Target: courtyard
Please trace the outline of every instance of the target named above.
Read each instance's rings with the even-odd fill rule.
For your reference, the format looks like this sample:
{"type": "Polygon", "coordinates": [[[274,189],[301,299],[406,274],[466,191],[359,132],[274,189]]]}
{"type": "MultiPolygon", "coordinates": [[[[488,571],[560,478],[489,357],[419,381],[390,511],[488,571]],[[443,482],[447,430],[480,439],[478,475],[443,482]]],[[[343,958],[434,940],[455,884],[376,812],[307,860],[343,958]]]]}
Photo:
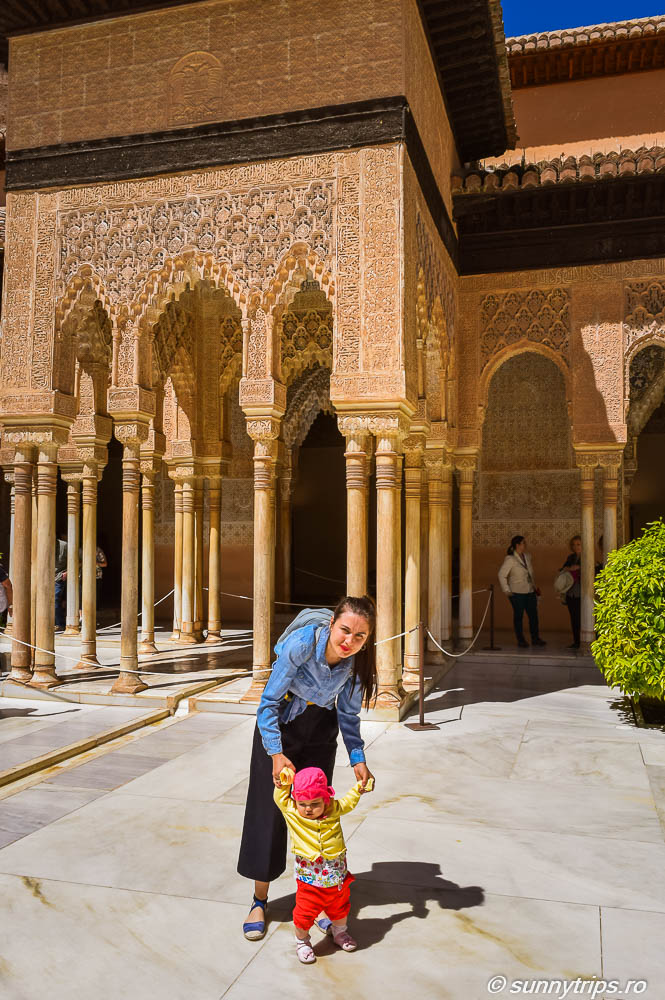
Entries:
{"type": "MultiPolygon", "coordinates": [[[[295,957],[290,919],[295,884],[290,870],[272,887],[268,935],[257,944],[244,940],[240,930],[250,899],[249,887],[235,872],[254,718],[233,712],[181,712],[1,790],[0,823],[3,940],[0,977],[2,1000],[34,1000],[48,983],[49,996],[134,1000],[157,995],[166,1000],[246,1000],[251,997],[308,998],[318,991],[354,999],[368,996],[479,1000],[490,995],[528,993],[529,982],[562,980],[572,995],[662,997],[665,990],[665,739],[661,731],[638,728],[620,692],[605,687],[597,670],[578,659],[476,655],[459,662],[427,697],[427,720],[439,728],[414,732],[404,723],[363,722],[367,756],[378,786],[344,822],[354,883],[351,929],[360,944],[357,953],[345,955],[315,933],[317,964],[304,968],[295,957]],[[647,982],[643,993],[597,992],[602,980],[647,982]]],[[[57,726],[69,726],[69,737],[124,723],[135,709],[62,703],[63,688],[49,700],[1,699],[0,740],[5,754],[19,743],[37,752],[54,743],[57,726]]],[[[353,779],[342,747],[333,784],[341,795],[353,779]]]]}

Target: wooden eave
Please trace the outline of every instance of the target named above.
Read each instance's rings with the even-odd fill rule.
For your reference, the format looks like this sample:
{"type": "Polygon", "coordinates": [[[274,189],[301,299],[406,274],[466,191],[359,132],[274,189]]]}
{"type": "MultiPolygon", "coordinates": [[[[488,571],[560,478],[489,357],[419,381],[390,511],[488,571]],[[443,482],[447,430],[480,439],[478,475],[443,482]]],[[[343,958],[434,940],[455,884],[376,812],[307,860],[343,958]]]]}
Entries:
{"type": "Polygon", "coordinates": [[[579,46],[567,46],[517,53],[509,53],[510,81],[513,90],[564,82],[639,72],[665,68],[665,34],[660,33],[653,36],[607,40],[603,39],[579,46]]]}

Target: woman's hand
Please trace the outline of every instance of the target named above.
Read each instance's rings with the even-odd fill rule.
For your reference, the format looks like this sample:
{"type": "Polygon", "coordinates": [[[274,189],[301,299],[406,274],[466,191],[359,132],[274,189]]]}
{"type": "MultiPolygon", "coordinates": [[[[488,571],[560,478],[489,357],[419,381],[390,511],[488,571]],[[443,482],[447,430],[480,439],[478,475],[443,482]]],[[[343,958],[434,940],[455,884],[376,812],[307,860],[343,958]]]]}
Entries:
{"type": "Polygon", "coordinates": [[[272,773],[275,786],[282,787],[280,776],[281,771],[286,767],[290,768],[295,773],[296,769],[292,762],[282,753],[278,753],[273,755],[272,756],[272,773]]]}
{"type": "Polygon", "coordinates": [[[365,763],[359,763],[353,766],[356,779],[362,783],[362,792],[366,792],[366,784],[370,778],[374,780],[374,776],[370,771],[365,763]]]}

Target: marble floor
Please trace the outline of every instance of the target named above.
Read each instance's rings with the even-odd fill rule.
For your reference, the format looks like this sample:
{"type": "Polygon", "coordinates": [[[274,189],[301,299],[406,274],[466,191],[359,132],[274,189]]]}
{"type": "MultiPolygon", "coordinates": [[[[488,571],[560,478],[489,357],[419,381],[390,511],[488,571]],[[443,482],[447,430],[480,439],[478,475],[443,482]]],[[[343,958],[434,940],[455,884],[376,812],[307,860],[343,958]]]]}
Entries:
{"type": "MultiPolygon", "coordinates": [[[[317,964],[301,967],[293,951],[290,918],[294,884],[289,871],[272,887],[269,930],[263,942],[245,942],[239,930],[250,899],[249,887],[235,872],[254,720],[244,715],[207,712],[181,716],[51,769],[36,784],[0,799],[0,997],[5,1000],[92,998],[96,1000],[228,1000],[338,998],[477,1000],[497,995],[544,992],[527,984],[561,979],[572,996],[664,998],[665,981],[665,732],[637,728],[619,692],[606,689],[598,672],[589,667],[475,659],[458,663],[427,698],[427,717],[437,728],[415,732],[408,723],[363,722],[368,761],[378,785],[344,821],[350,866],[356,877],[350,928],[360,943],[356,954],[344,954],[315,933],[317,964]],[[637,993],[619,992],[630,979],[649,983],[637,993]],[[598,988],[602,979],[619,983],[611,992],[598,988]]],[[[0,711],[0,755],[22,727],[0,711]]],[[[341,746],[334,784],[341,793],[354,779],[341,746]]],[[[35,718],[34,738],[61,723],[35,718]]],[[[552,987],[547,995],[568,995],[552,987]]]]}

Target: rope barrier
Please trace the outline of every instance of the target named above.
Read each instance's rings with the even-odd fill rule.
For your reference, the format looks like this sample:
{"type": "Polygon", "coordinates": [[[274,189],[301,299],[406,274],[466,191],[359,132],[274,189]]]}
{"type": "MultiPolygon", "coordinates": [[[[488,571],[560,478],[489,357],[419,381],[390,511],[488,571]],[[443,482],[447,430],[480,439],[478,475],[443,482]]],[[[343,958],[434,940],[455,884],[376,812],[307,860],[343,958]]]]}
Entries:
{"type": "Polygon", "coordinates": [[[346,585],[346,581],[338,579],[332,578],[310,571],[295,567],[295,572],[296,572],[326,581],[331,582],[338,584],[346,585]]]}
{"type": "MultiPolygon", "coordinates": [[[[122,624],[122,622],[119,622],[112,625],[97,628],[97,633],[105,631],[116,628],[122,624]]],[[[156,607],[173,594],[174,594],[175,588],[174,588],[157,601],[152,607],[156,607]]],[[[141,619],[143,612],[139,612],[137,617],[141,619]]]]}
{"type": "Polygon", "coordinates": [[[479,627],[469,646],[462,652],[458,653],[451,653],[442,647],[432,634],[428,627],[426,630],[428,636],[441,652],[447,656],[453,658],[459,658],[467,654],[475,644],[482,631],[490,606],[492,598],[492,594],[490,592],[483,618],[479,627]]]}
{"type": "Polygon", "coordinates": [[[412,633],[412,632],[417,631],[419,626],[417,625],[410,629],[393,636],[380,640],[374,644],[376,646],[393,640],[412,633]]]}

